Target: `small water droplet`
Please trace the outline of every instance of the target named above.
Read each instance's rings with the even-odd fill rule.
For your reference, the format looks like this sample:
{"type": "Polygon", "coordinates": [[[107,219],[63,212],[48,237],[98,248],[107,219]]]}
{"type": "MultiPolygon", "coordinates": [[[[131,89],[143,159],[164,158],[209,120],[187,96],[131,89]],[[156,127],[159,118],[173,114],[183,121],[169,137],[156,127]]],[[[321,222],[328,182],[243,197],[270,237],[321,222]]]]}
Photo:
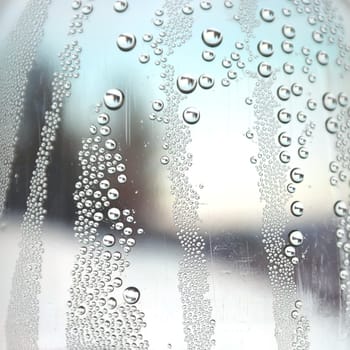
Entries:
{"type": "Polygon", "coordinates": [[[297,183],[301,183],[303,181],[304,177],[304,175],[300,168],[294,168],[293,170],[292,168],[290,175],[293,182],[297,183]]]}
{"type": "Polygon", "coordinates": [[[204,50],[202,53],[202,57],[205,61],[209,62],[214,60],[216,56],[214,52],[210,50],[204,50]]]}
{"type": "Polygon", "coordinates": [[[89,4],[84,5],[82,9],[82,13],[86,15],[90,14],[93,10],[93,6],[90,2],[89,4]]]}
{"type": "Polygon", "coordinates": [[[304,209],[304,208],[303,204],[299,201],[296,201],[292,203],[291,208],[291,213],[295,216],[299,217],[303,215],[304,209]]]}
{"type": "Polygon", "coordinates": [[[334,205],[334,212],[337,216],[342,217],[346,216],[348,209],[347,205],[344,201],[338,200],[334,205]]]}
{"type": "Polygon", "coordinates": [[[284,40],[281,45],[282,50],[286,53],[288,54],[292,53],[294,49],[294,45],[291,41],[285,40],[284,40]]]}
{"type": "Polygon", "coordinates": [[[339,92],[338,98],[338,102],[340,106],[345,107],[348,105],[348,97],[345,93],[341,92],[340,94],[339,92]]]}
{"type": "Polygon", "coordinates": [[[279,156],[281,162],[287,164],[285,163],[289,163],[291,159],[291,158],[288,152],[286,151],[282,151],[279,156]]]}
{"type": "Polygon", "coordinates": [[[183,118],[186,123],[191,124],[195,124],[199,121],[200,117],[200,112],[197,108],[193,107],[189,107],[185,109],[183,113],[183,118]]]}
{"type": "Polygon", "coordinates": [[[191,5],[187,4],[185,4],[182,9],[182,12],[186,15],[191,15],[193,12],[193,7],[191,5]]]}
{"type": "Polygon", "coordinates": [[[204,89],[209,89],[214,86],[215,81],[214,78],[213,78],[207,74],[203,74],[199,77],[198,81],[199,85],[204,89]]]}
{"type": "Polygon", "coordinates": [[[312,36],[313,40],[317,43],[322,43],[324,39],[324,36],[320,31],[316,30],[314,32],[313,30],[312,36]]]}
{"type": "Polygon", "coordinates": [[[297,300],[296,299],[295,304],[296,309],[301,309],[303,304],[301,300],[297,300]]]}
{"type": "Polygon", "coordinates": [[[80,8],[82,4],[82,1],[80,0],[76,0],[72,1],[72,9],[76,10],[80,8]]]}
{"type": "Polygon", "coordinates": [[[113,7],[116,12],[120,12],[120,13],[125,11],[128,7],[128,2],[125,0],[118,0],[114,3],[113,7]]]}
{"type": "Polygon", "coordinates": [[[124,99],[124,95],[121,90],[117,89],[111,89],[107,91],[104,97],[104,104],[105,104],[107,108],[114,110],[114,109],[118,109],[123,105],[124,99]]]}
{"type": "Polygon", "coordinates": [[[305,159],[307,159],[309,155],[309,151],[304,147],[300,147],[298,150],[298,154],[300,158],[305,159]]]}
{"type": "Polygon", "coordinates": [[[308,99],[307,101],[307,105],[308,109],[312,111],[315,110],[316,110],[317,106],[317,105],[316,101],[312,99],[308,99]]]}
{"type": "Polygon", "coordinates": [[[101,113],[103,114],[100,114],[97,118],[98,123],[101,125],[105,125],[109,123],[110,119],[109,115],[105,113],[101,113]]]}
{"type": "Polygon", "coordinates": [[[283,67],[283,71],[287,74],[293,74],[294,72],[294,65],[290,63],[286,62],[287,63],[284,63],[283,67]]]}
{"type": "Polygon", "coordinates": [[[267,8],[263,8],[262,10],[261,8],[260,14],[261,18],[266,22],[273,22],[275,19],[275,15],[273,10],[267,8]]]}
{"type": "Polygon", "coordinates": [[[303,92],[303,88],[300,84],[296,83],[293,83],[291,87],[291,89],[292,93],[296,96],[301,96],[303,92]]]}
{"type": "Polygon", "coordinates": [[[119,192],[116,188],[112,188],[110,189],[109,189],[107,193],[107,197],[111,200],[115,200],[119,198],[119,192]]]}
{"type": "Polygon", "coordinates": [[[150,59],[150,55],[148,54],[141,54],[139,57],[139,62],[143,64],[148,63],[150,59]]]}
{"type": "Polygon", "coordinates": [[[106,306],[107,305],[108,308],[112,310],[116,308],[117,304],[117,302],[115,298],[111,297],[107,300],[106,306]]]}
{"type": "Polygon", "coordinates": [[[123,33],[118,36],[117,43],[118,48],[123,51],[129,51],[133,49],[135,47],[136,43],[136,38],[133,34],[127,33],[123,33]]]}
{"type": "Polygon", "coordinates": [[[233,6],[233,1],[229,0],[225,0],[224,2],[224,6],[227,8],[232,8],[233,6]]]}
{"type": "Polygon", "coordinates": [[[304,237],[301,231],[295,230],[290,232],[288,237],[289,239],[290,244],[294,246],[298,246],[302,245],[304,238],[304,237]]]}
{"type": "Polygon", "coordinates": [[[190,93],[194,91],[197,85],[197,80],[193,77],[189,75],[185,74],[187,75],[182,75],[178,77],[177,82],[177,86],[181,93],[190,93]]]}
{"type": "Polygon", "coordinates": [[[347,270],[343,269],[341,269],[339,273],[339,278],[342,280],[347,280],[349,278],[349,274],[347,270]]]}
{"type": "Polygon", "coordinates": [[[153,35],[149,33],[145,33],[143,36],[143,40],[146,42],[149,42],[153,40],[153,35]]]}
{"type": "Polygon", "coordinates": [[[135,287],[129,287],[125,289],[123,293],[123,297],[126,303],[130,304],[134,304],[137,303],[140,297],[140,291],[135,287]]]}
{"type": "Polygon", "coordinates": [[[166,165],[168,164],[170,159],[169,158],[168,156],[163,156],[160,158],[160,162],[162,165],[166,165]]]}
{"type": "Polygon", "coordinates": [[[223,37],[220,31],[217,31],[219,30],[209,28],[209,29],[204,30],[202,33],[202,39],[204,43],[208,46],[213,47],[220,45],[223,39],[223,37]]]}
{"type": "Polygon", "coordinates": [[[285,132],[283,132],[278,136],[278,140],[281,146],[285,147],[289,147],[291,144],[292,140],[290,136],[285,132]]]}

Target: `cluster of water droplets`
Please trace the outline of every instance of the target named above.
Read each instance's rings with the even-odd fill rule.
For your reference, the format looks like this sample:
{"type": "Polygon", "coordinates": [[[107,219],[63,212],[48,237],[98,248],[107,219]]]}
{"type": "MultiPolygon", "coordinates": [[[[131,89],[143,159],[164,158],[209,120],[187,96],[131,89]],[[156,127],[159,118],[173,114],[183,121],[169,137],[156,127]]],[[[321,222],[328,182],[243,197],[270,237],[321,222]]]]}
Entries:
{"type": "Polygon", "coordinates": [[[70,23],[69,28],[68,34],[70,35],[79,34],[83,33],[84,29],[84,21],[88,20],[90,14],[93,12],[94,7],[93,3],[95,2],[92,0],[72,0],[71,6],[75,13],[70,23]]]}
{"type": "Polygon", "coordinates": [[[38,1],[32,0],[28,2],[21,15],[14,30],[10,33],[1,52],[0,61],[1,61],[0,72],[0,99],[1,111],[0,120],[2,133],[1,136],[1,147],[0,162],[1,166],[0,179],[0,216],[2,215],[7,191],[10,181],[11,169],[14,157],[14,150],[17,139],[17,131],[21,120],[23,116],[24,98],[28,82],[28,74],[32,68],[38,47],[43,35],[43,26],[47,16],[49,0],[44,0],[38,1]]]}
{"type": "Polygon", "coordinates": [[[68,349],[148,349],[148,340],[144,340],[141,330],[146,326],[143,313],[135,305],[140,299],[140,290],[133,286],[125,286],[123,274],[131,263],[122,256],[129,253],[136,242],[137,236],[144,234],[144,230],[136,224],[134,209],[122,208],[122,193],[127,181],[126,167],[117,142],[111,135],[110,116],[114,116],[124,103],[125,97],[121,90],[116,88],[106,91],[102,104],[98,104],[96,122],[90,125],[90,137],[82,140],[82,149],[79,153],[79,161],[81,168],[81,173],[75,185],[76,190],[73,195],[77,210],[77,217],[74,228],[75,235],[81,244],[80,251],[76,258],[72,273],[72,283],[68,305],[66,336],[68,349]]]}
{"type": "Polygon", "coordinates": [[[51,155],[54,148],[54,144],[61,119],[60,115],[63,107],[64,99],[70,96],[71,82],[76,77],[81,49],[76,40],[66,46],[63,52],[59,55],[62,68],[61,72],[53,73],[51,106],[44,114],[44,122],[41,132],[41,142],[37,154],[36,160],[29,187],[30,192],[26,203],[27,207],[23,219],[21,230],[20,250],[15,269],[8,312],[7,330],[9,346],[17,349],[37,349],[39,309],[39,299],[43,249],[42,242],[43,225],[46,213],[45,204],[47,197],[48,180],[47,175],[51,155]],[[21,333],[24,337],[18,336],[21,333]]]}

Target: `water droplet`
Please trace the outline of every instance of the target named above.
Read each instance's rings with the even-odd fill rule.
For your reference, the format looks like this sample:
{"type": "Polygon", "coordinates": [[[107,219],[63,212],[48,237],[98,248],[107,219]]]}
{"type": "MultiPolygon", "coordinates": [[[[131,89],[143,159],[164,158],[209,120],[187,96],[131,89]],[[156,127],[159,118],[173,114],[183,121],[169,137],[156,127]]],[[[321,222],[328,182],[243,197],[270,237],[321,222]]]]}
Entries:
{"type": "Polygon", "coordinates": [[[128,2],[125,0],[118,0],[114,3],[113,7],[116,12],[124,12],[128,7],[128,2]]]}
{"type": "Polygon", "coordinates": [[[225,57],[222,61],[222,66],[225,68],[229,68],[233,65],[232,64],[231,60],[230,60],[226,58],[225,57]]]}
{"type": "Polygon", "coordinates": [[[109,247],[113,246],[115,243],[115,237],[111,234],[105,234],[102,239],[102,242],[104,246],[109,247]]]}
{"type": "Polygon", "coordinates": [[[278,140],[281,146],[286,147],[290,146],[292,141],[291,137],[285,132],[283,132],[278,136],[278,140]]]}
{"type": "Polygon", "coordinates": [[[105,113],[101,113],[103,114],[100,114],[97,118],[98,123],[101,125],[103,125],[108,124],[108,123],[110,120],[109,115],[105,113]]]}
{"type": "Polygon", "coordinates": [[[204,43],[208,46],[213,47],[220,45],[223,39],[223,37],[220,31],[217,31],[219,30],[209,28],[209,29],[204,30],[202,33],[202,39],[204,43]]]}
{"type": "Polygon", "coordinates": [[[347,280],[349,278],[349,274],[347,270],[343,269],[341,269],[339,273],[339,278],[342,280],[347,280]]]}
{"type": "Polygon", "coordinates": [[[293,39],[295,37],[296,33],[295,28],[293,26],[289,25],[284,25],[282,28],[282,32],[285,37],[289,39],[293,39]]]}
{"type": "Polygon", "coordinates": [[[273,10],[267,8],[263,8],[262,10],[261,8],[260,14],[261,18],[266,22],[273,22],[275,19],[275,15],[273,10]]]}
{"type": "Polygon", "coordinates": [[[261,62],[258,66],[258,72],[262,77],[266,78],[270,76],[271,76],[272,72],[272,68],[270,64],[266,62],[261,62]]]}
{"type": "Polygon", "coordinates": [[[102,126],[101,125],[100,131],[101,135],[106,136],[108,136],[111,132],[111,130],[109,126],[104,126],[106,125],[102,126]]]}
{"type": "Polygon", "coordinates": [[[100,212],[96,212],[93,217],[96,222],[98,222],[102,221],[104,217],[103,215],[104,214],[100,212]]]}
{"type": "Polygon", "coordinates": [[[340,94],[339,92],[338,98],[338,102],[340,106],[345,107],[348,105],[348,97],[345,93],[341,92],[340,94]]]}
{"type": "Polygon", "coordinates": [[[298,154],[300,158],[305,159],[307,159],[309,155],[309,154],[308,150],[304,147],[300,147],[298,150],[298,154]]]}
{"type": "Polygon", "coordinates": [[[216,56],[214,52],[210,50],[204,50],[202,53],[202,57],[205,61],[209,62],[214,60],[216,56]]]}
{"type": "Polygon", "coordinates": [[[293,310],[291,313],[291,317],[296,320],[298,318],[299,314],[300,313],[296,310],[293,310]]]}
{"type": "Polygon", "coordinates": [[[153,37],[153,35],[149,33],[145,33],[143,36],[143,40],[146,42],[148,42],[152,41],[153,37]]]}
{"type": "Polygon", "coordinates": [[[150,59],[150,55],[148,54],[141,54],[139,57],[139,62],[143,64],[148,63],[150,59]]]}
{"type": "Polygon", "coordinates": [[[323,96],[323,104],[324,108],[330,111],[332,111],[336,109],[337,105],[337,100],[336,96],[330,93],[325,93],[323,96]]]}
{"type": "Polygon", "coordinates": [[[123,297],[126,303],[130,304],[134,304],[137,303],[140,297],[140,293],[138,289],[135,287],[129,287],[124,290],[123,297]]]}
{"type": "Polygon", "coordinates": [[[191,5],[187,4],[185,4],[182,9],[182,12],[186,15],[191,15],[193,12],[193,7],[191,5]]]}
{"type": "Polygon", "coordinates": [[[203,0],[200,3],[200,5],[201,9],[206,10],[208,10],[212,8],[212,4],[211,1],[203,0]]]}
{"type": "Polygon", "coordinates": [[[285,255],[290,258],[294,257],[296,255],[296,251],[295,247],[291,246],[286,246],[284,250],[285,255]]]}
{"type": "Polygon", "coordinates": [[[221,81],[222,86],[226,87],[230,86],[230,80],[226,78],[223,78],[221,81]]]}
{"type": "Polygon", "coordinates": [[[229,0],[225,0],[224,2],[224,6],[227,8],[232,8],[233,6],[233,1],[229,0]]]}
{"type": "Polygon", "coordinates": [[[109,188],[110,186],[110,181],[106,179],[105,179],[101,181],[99,185],[100,189],[103,189],[104,190],[109,188]]]}
{"type": "Polygon", "coordinates": [[[110,208],[108,211],[108,215],[109,219],[114,221],[119,219],[120,215],[120,210],[117,208],[110,208]]]}
{"type": "Polygon", "coordinates": [[[90,14],[93,10],[93,6],[90,2],[89,4],[84,5],[82,9],[82,13],[86,15],[90,14]]]}
{"type": "Polygon", "coordinates": [[[79,306],[77,309],[78,314],[81,316],[85,314],[86,310],[84,306],[79,306]]]}
{"type": "Polygon", "coordinates": [[[273,44],[270,42],[265,40],[261,40],[258,44],[257,48],[258,48],[259,53],[264,56],[267,57],[271,56],[274,53],[273,48],[273,44]]]}
{"type": "Polygon", "coordinates": [[[299,258],[295,256],[296,257],[292,257],[291,261],[293,265],[297,265],[299,262],[299,258]]]}
{"type": "Polygon", "coordinates": [[[157,112],[161,111],[164,107],[164,104],[162,100],[161,100],[158,99],[153,101],[152,106],[153,110],[157,112]]]}
{"type": "Polygon", "coordinates": [[[303,304],[301,300],[296,300],[295,302],[295,306],[297,309],[301,309],[303,304]]]}
{"type": "Polygon", "coordinates": [[[286,124],[290,122],[292,117],[291,115],[292,114],[288,112],[284,109],[281,109],[278,113],[278,120],[282,123],[286,124]]]}
{"type": "Polygon", "coordinates": [[[294,45],[291,41],[285,40],[284,40],[281,45],[282,50],[286,53],[288,54],[292,53],[294,49],[294,45]]]}
{"type": "Polygon", "coordinates": [[[294,83],[293,85],[292,83],[291,89],[292,93],[296,96],[301,96],[303,92],[303,88],[300,84],[294,83]]]}
{"type": "Polygon", "coordinates": [[[289,240],[290,244],[294,246],[298,246],[302,245],[304,238],[304,237],[301,231],[296,230],[289,232],[289,240]]]}
{"type": "Polygon", "coordinates": [[[124,100],[124,96],[123,92],[118,89],[111,89],[107,91],[104,97],[104,104],[105,104],[107,108],[114,110],[115,109],[119,109],[123,104],[124,100]]]}
{"type": "Polygon", "coordinates": [[[312,99],[308,99],[307,101],[307,105],[308,109],[312,111],[315,110],[316,110],[317,106],[317,105],[316,101],[312,99]]]}
{"type": "Polygon", "coordinates": [[[294,168],[293,170],[292,168],[290,175],[293,182],[297,183],[301,183],[303,181],[304,177],[304,175],[300,168],[294,168]]]}
{"type": "Polygon", "coordinates": [[[189,75],[185,74],[187,75],[182,75],[178,77],[177,82],[177,86],[179,90],[183,93],[190,93],[194,91],[197,85],[197,80],[193,77],[189,75]]]}
{"type": "Polygon", "coordinates": [[[168,156],[162,156],[160,159],[160,161],[162,165],[166,165],[168,164],[170,159],[169,158],[168,156]]]}
{"type": "Polygon", "coordinates": [[[287,63],[284,63],[283,67],[283,71],[287,74],[293,74],[294,72],[294,65],[290,63],[286,62],[287,63]]]}
{"type": "Polygon", "coordinates": [[[116,188],[112,188],[110,189],[109,189],[107,193],[107,197],[111,200],[115,200],[119,198],[119,192],[116,188]]]}
{"type": "Polygon", "coordinates": [[[307,116],[304,112],[300,111],[297,113],[297,120],[300,122],[305,122],[307,120],[307,116]]]}
{"type": "Polygon", "coordinates": [[[329,117],[326,121],[325,125],[326,129],[329,133],[334,134],[338,131],[338,126],[339,128],[338,122],[335,118],[331,117],[329,117]]]}
{"type": "Polygon", "coordinates": [[[197,108],[191,107],[189,107],[185,109],[183,113],[183,118],[186,123],[191,124],[195,124],[199,121],[200,117],[200,112],[197,108]]]}
{"type": "Polygon", "coordinates": [[[327,52],[321,50],[320,52],[319,50],[316,56],[318,62],[322,65],[327,65],[329,62],[329,57],[327,53],[327,52]]]}
{"type": "Polygon", "coordinates": [[[136,43],[136,38],[133,34],[127,33],[122,33],[124,34],[120,34],[117,40],[117,45],[121,51],[129,51],[133,49],[135,47],[136,43]]]}
{"type": "Polygon", "coordinates": [[[117,302],[115,298],[111,297],[107,300],[107,304],[106,302],[108,308],[111,309],[111,310],[116,308],[117,304],[117,302]]]}
{"type": "Polygon", "coordinates": [[[279,87],[277,91],[277,95],[281,100],[285,101],[289,99],[291,95],[291,93],[289,89],[288,88],[288,87],[282,85],[282,86],[279,87]]]}
{"type": "Polygon", "coordinates": [[[72,1],[72,9],[76,10],[80,8],[82,4],[82,1],[80,0],[76,0],[72,1]]]}
{"type": "Polygon", "coordinates": [[[296,201],[292,203],[291,208],[291,213],[295,216],[299,217],[303,215],[304,209],[304,208],[303,204],[299,201],[296,201]]]}
{"type": "Polygon", "coordinates": [[[214,86],[214,82],[215,82],[214,78],[213,78],[207,74],[203,74],[199,77],[198,81],[199,85],[204,89],[209,89],[214,86]]]}
{"type": "Polygon", "coordinates": [[[312,36],[313,40],[317,43],[322,43],[324,39],[324,38],[323,34],[319,31],[315,30],[317,31],[313,31],[312,36]]]}
{"type": "Polygon", "coordinates": [[[291,159],[291,158],[288,152],[284,151],[282,151],[279,156],[281,162],[287,164],[285,163],[289,163],[291,159]]]}
{"type": "Polygon", "coordinates": [[[348,210],[347,204],[343,201],[339,200],[334,205],[334,212],[337,216],[342,217],[343,217],[347,214],[348,210]]]}
{"type": "Polygon", "coordinates": [[[231,70],[230,69],[227,73],[227,77],[230,79],[236,79],[237,77],[237,73],[235,71],[231,70]]]}

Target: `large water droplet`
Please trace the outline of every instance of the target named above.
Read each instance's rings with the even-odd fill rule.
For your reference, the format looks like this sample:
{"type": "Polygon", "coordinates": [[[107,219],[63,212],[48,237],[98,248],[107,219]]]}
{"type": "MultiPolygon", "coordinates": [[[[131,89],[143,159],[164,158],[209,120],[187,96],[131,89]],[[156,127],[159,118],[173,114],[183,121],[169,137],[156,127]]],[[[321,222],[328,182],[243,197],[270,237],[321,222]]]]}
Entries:
{"type": "Polygon", "coordinates": [[[290,146],[292,141],[291,137],[285,132],[283,132],[278,136],[278,140],[281,146],[286,147],[290,146]]]}
{"type": "Polygon", "coordinates": [[[190,93],[194,91],[197,85],[197,80],[193,77],[189,75],[185,74],[187,75],[182,75],[178,77],[177,82],[177,86],[179,90],[183,93],[190,93]]]}
{"type": "Polygon", "coordinates": [[[191,15],[193,12],[193,7],[191,5],[187,4],[185,4],[182,9],[182,12],[186,15],[191,15]]]}
{"type": "Polygon", "coordinates": [[[301,96],[303,92],[303,88],[300,84],[296,83],[293,83],[291,87],[291,89],[292,93],[296,96],[301,96]]]}
{"type": "Polygon", "coordinates": [[[282,86],[279,87],[277,91],[277,95],[280,99],[284,101],[289,99],[291,95],[291,93],[288,87],[282,85],[282,86]]]}
{"type": "Polygon", "coordinates": [[[260,14],[261,18],[266,22],[271,22],[275,20],[275,15],[273,10],[267,8],[263,8],[262,10],[261,8],[260,14]]]}
{"type": "Polygon", "coordinates": [[[189,107],[185,109],[183,113],[183,118],[186,123],[191,124],[195,124],[199,121],[200,117],[200,112],[197,108],[191,107],[189,107]]]}
{"type": "Polygon", "coordinates": [[[334,205],[334,212],[337,216],[342,217],[343,217],[347,214],[348,210],[347,204],[343,201],[339,200],[334,205]]]}
{"type": "Polygon", "coordinates": [[[287,112],[285,109],[281,109],[278,113],[278,120],[282,123],[286,124],[290,122],[292,118],[291,113],[287,112]]]}
{"type": "Polygon", "coordinates": [[[214,86],[214,78],[213,78],[207,74],[203,74],[199,77],[198,81],[199,85],[204,89],[209,89],[214,86]]]}
{"type": "Polygon", "coordinates": [[[124,290],[123,297],[126,303],[130,304],[134,304],[137,303],[140,297],[140,291],[135,287],[129,287],[124,290]]]}
{"type": "Polygon", "coordinates": [[[212,8],[212,4],[211,1],[206,0],[202,0],[200,3],[200,5],[201,9],[206,10],[208,10],[212,8]]]}
{"type": "Polygon", "coordinates": [[[320,52],[319,50],[316,56],[318,62],[322,65],[327,65],[329,62],[329,57],[327,53],[327,52],[321,50],[320,52]]]}
{"type": "Polygon", "coordinates": [[[117,45],[121,51],[129,51],[133,49],[135,47],[136,43],[136,38],[133,34],[127,33],[122,33],[124,34],[120,34],[117,40],[117,45]]]}
{"type": "Polygon", "coordinates": [[[284,63],[283,67],[283,71],[287,74],[293,74],[294,72],[294,65],[288,62],[287,62],[285,63],[284,63]]]}
{"type": "Polygon", "coordinates": [[[301,183],[303,181],[304,177],[304,175],[300,168],[294,168],[293,170],[292,168],[290,175],[293,182],[297,183],[301,183]]]}
{"type": "Polygon", "coordinates": [[[337,132],[339,127],[338,122],[335,118],[331,117],[330,117],[326,120],[325,125],[326,129],[329,133],[334,134],[337,132]]]}
{"type": "Polygon", "coordinates": [[[123,104],[124,100],[124,95],[122,91],[118,89],[111,89],[107,91],[104,97],[104,102],[107,108],[108,107],[110,109],[116,109],[120,108],[123,104]]]}
{"type": "Polygon", "coordinates": [[[272,68],[270,64],[266,62],[261,62],[258,66],[258,72],[262,77],[266,78],[270,76],[271,76],[272,72],[272,68]]]}
{"type": "Polygon", "coordinates": [[[332,111],[336,109],[337,105],[337,100],[336,96],[330,93],[325,93],[323,96],[323,102],[324,108],[325,108],[330,111],[332,111]]]}
{"type": "Polygon", "coordinates": [[[204,43],[208,46],[213,47],[220,45],[223,39],[223,37],[220,31],[217,31],[219,30],[209,28],[209,29],[204,30],[202,33],[202,39],[204,43]]]}
{"type": "Polygon", "coordinates": [[[281,45],[282,50],[286,53],[288,54],[292,53],[294,49],[294,45],[291,41],[285,40],[284,40],[281,45]]]}
{"type": "Polygon", "coordinates": [[[296,230],[289,232],[289,242],[294,246],[299,246],[303,243],[304,237],[301,231],[296,230]]]}
{"type": "Polygon", "coordinates": [[[113,7],[116,12],[124,12],[128,7],[128,2],[125,0],[118,0],[114,3],[113,7]]]}
{"type": "Polygon", "coordinates": [[[282,28],[282,32],[285,37],[289,39],[291,39],[295,37],[296,33],[295,28],[293,26],[289,25],[284,25],[282,28]]]}
{"type": "Polygon", "coordinates": [[[285,255],[290,258],[294,257],[296,254],[296,252],[295,247],[291,246],[286,246],[284,250],[285,255]]]}
{"type": "Polygon", "coordinates": [[[295,216],[299,217],[303,215],[304,209],[304,208],[303,204],[299,201],[296,201],[292,203],[291,208],[291,213],[295,216]]]}
{"type": "Polygon", "coordinates": [[[110,208],[108,211],[108,215],[109,219],[110,219],[114,221],[118,219],[119,219],[120,215],[120,210],[117,208],[110,208]]]}
{"type": "Polygon", "coordinates": [[[111,234],[105,234],[102,239],[102,242],[104,246],[109,247],[113,246],[115,243],[115,237],[111,234]]]}
{"type": "Polygon", "coordinates": [[[258,44],[257,48],[258,48],[259,53],[264,56],[267,57],[271,56],[274,53],[273,48],[273,44],[270,42],[265,40],[261,40],[258,44]]]}

